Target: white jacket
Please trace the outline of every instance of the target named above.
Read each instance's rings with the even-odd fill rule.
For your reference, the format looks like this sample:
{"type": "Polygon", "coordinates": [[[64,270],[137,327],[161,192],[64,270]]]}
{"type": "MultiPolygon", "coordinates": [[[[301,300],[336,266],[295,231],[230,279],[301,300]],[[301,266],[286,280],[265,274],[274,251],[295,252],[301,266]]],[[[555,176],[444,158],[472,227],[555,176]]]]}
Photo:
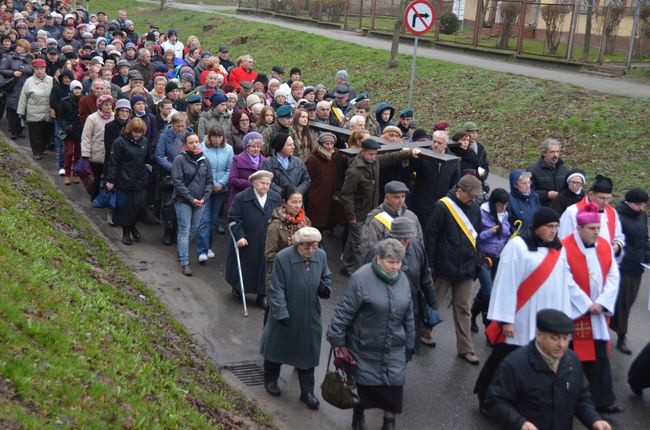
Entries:
{"type": "Polygon", "coordinates": [[[84,125],[81,142],[81,153],[82,157],[88,157],[91,162],[104,164],[105,154],[104,133],[106,124],[114,119],[114,115],[112,113],[108,119],[103,118],[100,111],[97,111],[88,116],[84,125]]]}
{"type": "Polygon", "coordinates": [[[49,105],[50,96],[53,86],[53,78],[46,75],[44,79],[39,79],[34,75],[27,79],[21,91],[17,111],[18,115],[24,116],[26,122],[52,121],[50,114],[50,103],[49,105]]]}

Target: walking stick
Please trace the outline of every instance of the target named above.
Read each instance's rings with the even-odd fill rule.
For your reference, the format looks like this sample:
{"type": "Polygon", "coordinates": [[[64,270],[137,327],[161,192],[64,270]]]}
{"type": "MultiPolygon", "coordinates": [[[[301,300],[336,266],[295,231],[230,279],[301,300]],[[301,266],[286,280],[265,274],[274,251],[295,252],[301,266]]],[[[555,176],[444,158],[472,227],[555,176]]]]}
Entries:
{"type": "Polygon", "coordinates": [[[229,234],[232,240],[235,251],[238,272],[240,285],[240,291],[244,312],[244,316],[248,318],[248,313],[247,309],[243,279],[239,251],[234,235],[231,229],[231,226],[236,223],[232,222],[233,223],[228,224],[228,228],[229,234]]]}
{"type": "Polygon", "coordinates": [[[516,228],[516,229],[512,234],[510,237],[510,239],[511,239],[519,235],[523,224],[524,223],[520,220],[516,220],[513,224],[516,228]]]}

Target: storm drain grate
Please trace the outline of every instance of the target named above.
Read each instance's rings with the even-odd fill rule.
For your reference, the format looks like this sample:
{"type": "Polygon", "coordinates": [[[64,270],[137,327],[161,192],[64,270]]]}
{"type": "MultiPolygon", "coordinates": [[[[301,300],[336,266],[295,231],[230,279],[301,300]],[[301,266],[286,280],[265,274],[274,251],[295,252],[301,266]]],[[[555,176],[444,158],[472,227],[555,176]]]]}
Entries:
{"type": "Polygon", "coordinates": [[[262,367],[259,362],[241,362],[224,365],[222,367],[223,369],[229,371],[239,379],[243,383],[248,386],[253,386],[264,385],[264,372],[262,367]]]}

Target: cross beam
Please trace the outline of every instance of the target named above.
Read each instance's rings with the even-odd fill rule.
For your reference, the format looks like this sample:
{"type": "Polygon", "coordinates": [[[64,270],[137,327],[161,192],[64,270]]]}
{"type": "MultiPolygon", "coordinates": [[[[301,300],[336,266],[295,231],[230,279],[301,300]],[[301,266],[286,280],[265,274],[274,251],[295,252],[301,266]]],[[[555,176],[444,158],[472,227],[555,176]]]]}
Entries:
{"type": "MultiPolygon", "coordinates": [[[[403,144],[398,144],[378,137],[372,136],[369,138],[382,146],[378,149],[378,153],[401,151],[404,147],[413,148],[418,148],[422,151],[419,156],[423,158],[429,158],[438,161],[445,162],[454,162],[461,159],[454,155],[431,151],[432,141],[428,140],[413,142],[407,142],[403,144]]],[[[330,132],[334,134],[339,138],[347,142],[351,134],[349,129],[333,126],[329,124],[310,121],[309,126],[314,129],[320,132],[330,132]]],[[[338,150],[346,155],[351,157],[355,156],[362,150],[359,148],[346,148],[338,150]]]]}

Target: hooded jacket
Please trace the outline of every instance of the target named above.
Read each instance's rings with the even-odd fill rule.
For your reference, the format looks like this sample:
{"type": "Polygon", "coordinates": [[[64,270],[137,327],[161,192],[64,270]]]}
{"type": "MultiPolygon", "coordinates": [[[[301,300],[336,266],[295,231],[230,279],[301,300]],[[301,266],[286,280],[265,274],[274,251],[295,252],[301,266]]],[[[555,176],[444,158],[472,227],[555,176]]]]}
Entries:
{"type": "Polygon", "coordinates": [[[381,116],[381,112],[387,109],[391,110],[390,111],[390,118],[392,119],[394,115],[395,110],[393,106],[387,103],[383,102],[378,104],[375,110],[375,118],[380,128],[380,134],[383,133],[384,128],[388,126],[393,125],[390,121],[386,122],[382,120],[381,116]]]}

